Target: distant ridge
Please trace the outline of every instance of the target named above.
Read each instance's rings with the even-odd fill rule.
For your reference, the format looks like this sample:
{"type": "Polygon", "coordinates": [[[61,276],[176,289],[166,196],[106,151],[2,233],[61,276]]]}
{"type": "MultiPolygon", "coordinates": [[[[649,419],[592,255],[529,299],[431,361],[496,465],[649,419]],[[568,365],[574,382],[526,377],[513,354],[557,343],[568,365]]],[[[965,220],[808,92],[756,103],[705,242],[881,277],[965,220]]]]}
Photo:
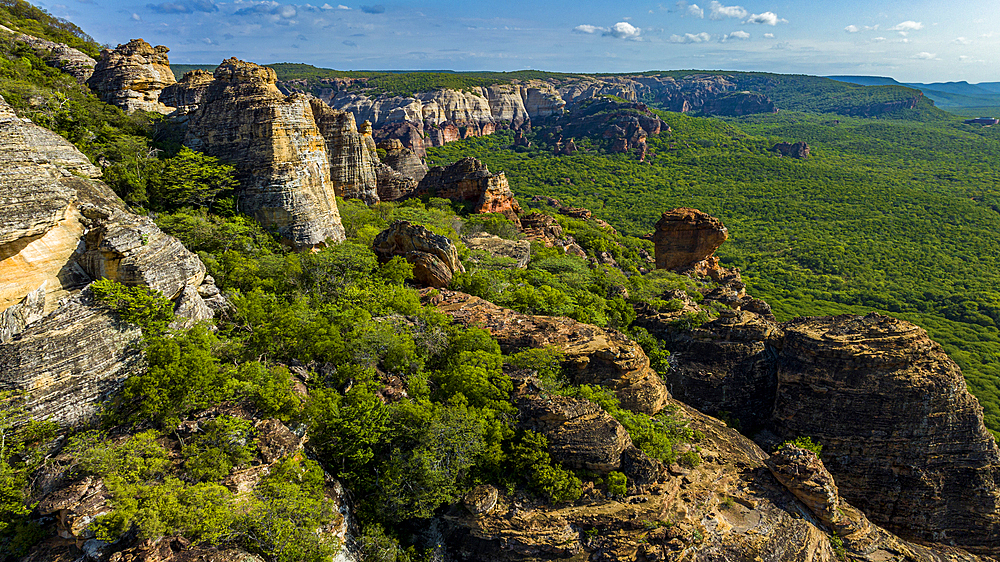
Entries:
{"type": "Polygon", "coordinates": [[[919,89],[929,98],[934,101],[939,108],[967,115],[982,113],[1000,115],[1000,82],[987,82],[976,84],[971,84],[965,81],[928,83],[901,83],[890,77],[843,75],[827,77],[831,79],[843,82],[867,86],[892,85],[900,85],[919,89]]]}

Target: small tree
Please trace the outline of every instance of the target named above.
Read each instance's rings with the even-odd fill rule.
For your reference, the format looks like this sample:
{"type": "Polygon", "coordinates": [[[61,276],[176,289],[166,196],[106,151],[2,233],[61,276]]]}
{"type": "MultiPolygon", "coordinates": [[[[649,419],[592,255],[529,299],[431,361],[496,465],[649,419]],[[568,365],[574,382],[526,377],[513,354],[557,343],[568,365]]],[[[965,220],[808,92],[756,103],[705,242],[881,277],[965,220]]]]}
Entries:
{"type": "Polygon", "coordinates": [[[150,207],[170,210],[182,207],[211,207],[217,198],[234,189],[239,185],[234,176],[235,167],[221,163],[215,158],[184,147],[175,156],[163,162],[163,167],[158,176],[149,181],[149,191],[150,207]]]}

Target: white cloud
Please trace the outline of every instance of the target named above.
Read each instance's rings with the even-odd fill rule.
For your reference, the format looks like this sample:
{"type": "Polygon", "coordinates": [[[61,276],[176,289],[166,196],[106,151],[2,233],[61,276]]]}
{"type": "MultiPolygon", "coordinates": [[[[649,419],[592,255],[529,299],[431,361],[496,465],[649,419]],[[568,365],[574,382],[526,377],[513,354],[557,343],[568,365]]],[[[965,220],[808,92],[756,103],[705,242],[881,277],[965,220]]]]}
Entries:
{"type": "Polygon", "coordinates": [[[772,33],[765,33],[764,36],[766,38],[772,39],[776,36],[772,33]]]}
{"type": "Polygon", "coordinates": [[[964,45],[968,45],[972,43],[972,41],[963,37],[958,37],[952,41],[952,43],[957,44],[964,45]]]}
{"type": "Polygon", "coordinates": [[[758,14],[752,14],[744,23],[762,24],[774,26],[778,23],[787,23],[787,20],[778,17],[775,13],[769,11],[758,14]]]}
{"type": "Polygon", "coordinates": [[[927,52],[922,52],[915,54],[912,58],[923,60],[933,60],[937,59],[936,54],[927,52]]]}
{"type": "Polygon", "coordinates": [[[710,13],[709,17],[714,20],[720,20],[726,18],[742,18],[747,16],[748,12],[743,7],[735,5],[733,6],[725,6],[716,0],[714,0],[709,4],[710,13]]]}
{"type": "Polygon", "coordinates": [[[883,42],[887,40],[885,39],[887,38],[879,36],[881,37],[876,37],[871,40],[873,42],[883,42]]]}
{"type": "Polygon", "coordinates": [[[721,42],[726,42],[732,40],[749,40],[751,36],[749,33],[741,30],[738,30],[726,35],[721,38],[721,42]]]}
{"type": "Polygon", "coordinates": [[[848,25],[844,30],[849,33],[856,33],[860,31],[860,30],[857,26],[853,25],[848,25]]]}
{"type": "Polygon", "coordinates": [[[584,25],[579,25],[574,28],[573,31],[578,33],[593,34],[599,32],[604,32],[609,30],[606,28],[591,25],[583,24],[584,25]]]}
{"type": "Polygon", "coordinates": [[[909,20],[900,23],[893,27],[888,29],[891,31],[899,31],[903,32],[919,30],[923,29],[924,25],[920,22],[916,22],[911,20],[909,20]]]}
{"type": "Polygon", "coordinates": [[[684,0],[680,0],[676,5],[682,16],[690,16],[698,18],[704,18],[704,9],[695,4],[690,4],[684,0]]]}
{"type": "Polygon", "coordinates": [[[134,21],[142,21],[141,17],[136,13],[132,13],[131,15],[131,19],[134,21]]]}
{"type": "Polygon", "coordinates": [[[669,41],[673,43],[703,43],[711,40],[711,35],[705,32],[702,32],[697,34],[685,33],[683,36],[674,34],[670,37],[669,41]]]}
{"type": "Polygon", "coordinates": [[[613,25],[610,30],[606,31],[603,35],[610,35],[619,38],[630,39],[634,39],[638,38],[641,32],[641,29],[634,26],[627,22],[619,22],[613,25]]]}

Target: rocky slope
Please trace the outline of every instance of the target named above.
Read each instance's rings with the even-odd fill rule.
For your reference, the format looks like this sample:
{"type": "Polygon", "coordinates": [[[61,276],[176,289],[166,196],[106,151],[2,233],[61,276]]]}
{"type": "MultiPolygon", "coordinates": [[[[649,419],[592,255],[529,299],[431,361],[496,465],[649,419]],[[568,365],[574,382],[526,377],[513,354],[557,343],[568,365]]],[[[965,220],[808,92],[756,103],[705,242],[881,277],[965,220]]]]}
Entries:
{"type": "Polygon", "coordinates": [[[136,368],[137,357],[133,346],[139,335],[136,327],[126,325],[80,290],[94,279],[103,278],[156,289],[173,301],[182,323],[207,319],[224,303],[219,296],[206,302],[200,294],[218,294],[199,259],[173,238],[162,233],[149,219],[128,214],[108,187],[96,179],[101,173],[72,145],[54,133],[18,118],[0,97],[0,199],[6,202],[0,209],[0,388],[28,391],[27,407],[58,422],[73,423],[94,413],[97,402],[136,368]]]}
{"type": "Polygon", "coordinates": [[[283,240],[297,248],[315,247],[329,240],[340,241],[345,237],[335,199],[327,142],[317,125],[310,100],[304,95],[285,96],[275,86],[274,70],[234,59],[229,59],[217,68],[197,110],[190,114],[185,144],[236,166],[241,186],[238,203],[240,211],[255,217],[266,227],[276,229],[283,240]]]}
{"type": "Polygon", "coordinates": [[[81,84],[86,83],[93,74],[97,61],[81,51],[63,44],[21,33],[16,32],[0,24],[0,36],[11,36],[15,40],[28,44],[38,52],[47,53],[52,59],[51,64],[76,78],[81,84]]]}
{"type": "Polygon", "coordinates": [[[170,69],[167,53],[169,49],[163,45],[154,47],[141,39],[133,39],[127,43],[119,45],[114,49],[103,50],[91,76],[86,82],[104,102],[117,106],[130,113],[137,110],[156,112],[166,114],[173,111],[174,107],[165,105],[158,100],[163,89],[175,83],[176,79],[170,69]]]}

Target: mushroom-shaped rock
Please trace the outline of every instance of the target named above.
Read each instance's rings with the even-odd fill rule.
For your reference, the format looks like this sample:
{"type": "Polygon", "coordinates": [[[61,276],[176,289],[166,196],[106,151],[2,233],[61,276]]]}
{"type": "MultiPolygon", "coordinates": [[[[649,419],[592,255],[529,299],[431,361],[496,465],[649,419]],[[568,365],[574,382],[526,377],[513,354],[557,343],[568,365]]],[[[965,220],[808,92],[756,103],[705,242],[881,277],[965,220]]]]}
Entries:
{"type": "Polygon", "coordinates": [[[114,49],[104,49],[92,75],[87,82],[103,101],[117,106],[130,113],[139,110],[163,113],[170,113],[175,109],[165,105],[158,100],[163,89],[175,83],[176,80],[170,68],[167,53],[169,49],[164,46],[153,46],[141,39],[134,39],[125,44],[119,45],[114,49]]]}
{"type": "Polygon", "coordinates": [[[398,220],[377,235],[373,243],[373,249],[383,263],[388,261],[394,256],[402,256],[414,266],[414,279],[423,285],[440,288],[445,287],[450,283],[454,272],[464,272],[464,268],[458,258],[457,249],[449,238],[436,234],[421,225],[414,225],[408,221],[398,220]]]}
{"type": "Polygon", "coordinates": [[[727,230],[720,220],[696,209],[678,208],[663,213],[657,224],[653,240],[655,245],[655,257],[657,269],[679,270],[685,269],[711,257],[715,251],[728,237],[727,230]]]}

